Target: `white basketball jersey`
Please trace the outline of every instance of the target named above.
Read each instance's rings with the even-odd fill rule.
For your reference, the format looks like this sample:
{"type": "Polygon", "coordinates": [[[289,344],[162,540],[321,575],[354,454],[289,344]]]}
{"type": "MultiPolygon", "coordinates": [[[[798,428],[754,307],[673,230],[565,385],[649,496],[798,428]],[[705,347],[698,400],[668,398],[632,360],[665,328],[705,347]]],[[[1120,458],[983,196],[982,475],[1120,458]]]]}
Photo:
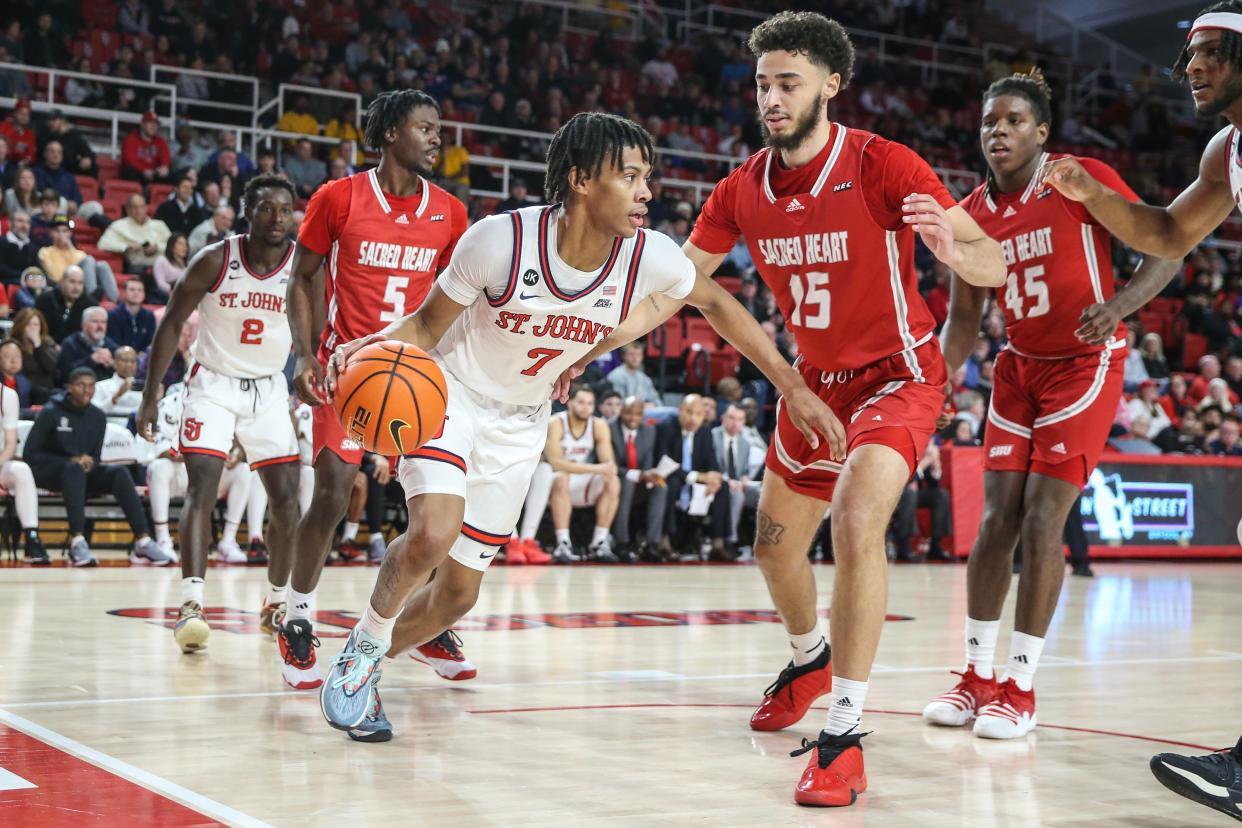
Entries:
{"type": "Polygon", "coordinates": [[[270,273],[260,274],[251,269],[245,258],[243,236],[235,235],[224,240],[225,250],[224,262],[219,277],[199,307],[199,333],[193,349],[194,359],[216,373],[235,378],[254,378],[270,376],[284,370],[291,349],[292,335],[287,319],[285,299],[295,245],[290,243],[283,261],[270,273]]]}
{"type": "Polygon", "coordinates": [[[185,390],[185,383],[177,383],[168,387],[158,404],[154,446],[153,459],[168,451],[177,454],[180,442],[180,427],[185,390]]]}
{"type": "Polygon", "coordinates": [[[594,436],[594,417],[589,418],[581,435],[575,437],[572,433],[568,411],[562,411],[556,415],[561,421],[563,428],[563,434],[561,439],[562,457],[568,462],[591,463],[596,448],[594,436]]]}
{"type": "Polygon", "coordinates": [[[1226,164],[1228,172],[1228,178],[1230,189],[1236,205],[1242,210],[1242,154],[1239,146],[1242,135],[1237,128],[1231,128],[1230,136],[1226,148],[1227,155],[1226,164]]]}
{"type": "Polygon", "coordinates": [[[651,294],[666,294],[673,299],[683,299],[694,288],[695,267],[667,235],[640,229],[632,238],[616,238],[602,268],[590,274],[570,267],[557,255],[556,230],[560,206],[524,208],[484,219],[471,227],[459,242],[449,266],[437,281],[448,297],[468,307],[438,343],[432,354],[466,386],[490,398],[510,404],[540,405],[547,401],[554,380],[622,322],[635,305],[651,294]]]}

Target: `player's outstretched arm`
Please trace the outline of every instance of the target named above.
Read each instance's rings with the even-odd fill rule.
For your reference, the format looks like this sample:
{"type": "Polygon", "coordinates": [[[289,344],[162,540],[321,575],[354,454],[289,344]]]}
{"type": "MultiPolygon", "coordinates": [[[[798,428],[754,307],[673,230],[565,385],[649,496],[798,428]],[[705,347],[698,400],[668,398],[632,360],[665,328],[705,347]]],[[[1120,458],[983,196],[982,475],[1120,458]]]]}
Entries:
{"type": "Polygon", "coordinates": [[[1074,334],[1086,344],[1102,345],[1112,337],[1121,321],[1137,311],[1163,290],[1181,269],[1182,261],[1160,259],[1153,256],[1145,256],[1129,282],[1106,302],[1093,304],[1084,309],[1080,317],[1080,326],[1074,334]]]}
{"type": "Polygon", "coordinates": [[[316,308],[323,305],[322,273],[324,257],[299,242],[296,247],[292,264],[292,275],[287,286],[286,303],[288,319],[292,334],[293,349],[296,360],[294,379],[295,390],[301,401],[317,407],[325,402],[317,389],[323,377],[323,371],[315,355],[315,333],[322,328],[315,325],[316,308]]]}
{"type": "Polygon", "coordinates": [[[904,222],[918,233],[931,252],[969,284],[984,287],[998,287],[1004,284],[1007,275],[1000,244],[986,235],[976,222],[962,207],[955,205],[946,210],[935,198],[929,195],[915,193],[906,197],[902,205],[904,222]]]}
{"type": "Polygon", "coordinates": [[[1083,203],[1095,219],[1126,245],[1142,253],[1168,260],[1181,259],[1221,224],[1235,207],[1227,178],[1226,165],[1229,131],[1227,127],[1212,138],[1202,155],[1198,178],[1166,208],[1131,202],[1090,175],[1076,158],[1062,158],[1047,164],[1041,173],[1042,180],[1070,199],[1083,203]]]}
{"type": "Polygon", "coordinates": [[[205,246],[191,261],[183,277],[173,286],[164,314],[157,327],[152,343],[147,382],[144,389],[136,421],[137,435],[153,443],[157,435],[155,426],[158,416],[158,404],[163,392],[161,381],[177,351],[182,327],[220,277],[224,265],[226,240],[205,246]]]}
{"type": "Polygon", "coordinates": [[[940,335],[940,343],[950,374],[964,364],[977,340],[988,293],[986,288],[970,285],[957,275],[953,275],[950,281],[950,299],[948,315],[940,335]]]}

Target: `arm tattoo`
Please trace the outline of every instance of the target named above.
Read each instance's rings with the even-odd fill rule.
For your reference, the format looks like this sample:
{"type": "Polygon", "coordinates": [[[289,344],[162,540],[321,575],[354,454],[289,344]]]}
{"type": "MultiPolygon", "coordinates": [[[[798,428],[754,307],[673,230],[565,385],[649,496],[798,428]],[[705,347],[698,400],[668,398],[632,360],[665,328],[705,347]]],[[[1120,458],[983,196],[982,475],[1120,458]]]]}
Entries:
{"type": "Polygon", "coordinates": [[[656,312],[660,312],[660,308],[656,300],[655,295],[650,295],[649,300],[656,312]]]}
{"type": "Polygon", "coordinates": [[[786,527],[773,521],[768,514],[760,509],[757,513],[757,524],[756,535],[758,543],[775,546],[780,544],[780,540],[786,527]]]}

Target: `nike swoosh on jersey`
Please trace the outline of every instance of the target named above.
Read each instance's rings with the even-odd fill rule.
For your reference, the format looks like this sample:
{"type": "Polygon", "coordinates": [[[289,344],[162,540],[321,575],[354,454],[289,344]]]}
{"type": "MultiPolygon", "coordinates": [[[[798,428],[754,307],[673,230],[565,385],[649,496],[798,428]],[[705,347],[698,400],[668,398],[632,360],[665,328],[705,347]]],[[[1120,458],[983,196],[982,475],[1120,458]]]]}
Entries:
{"type": "Polygon", "coordinates": [[[528,295],[524,293],[520,293],[519,296],[520,299],[525,301],[531,299],[536,298],[540,295],[537,293],[528,295]]]}

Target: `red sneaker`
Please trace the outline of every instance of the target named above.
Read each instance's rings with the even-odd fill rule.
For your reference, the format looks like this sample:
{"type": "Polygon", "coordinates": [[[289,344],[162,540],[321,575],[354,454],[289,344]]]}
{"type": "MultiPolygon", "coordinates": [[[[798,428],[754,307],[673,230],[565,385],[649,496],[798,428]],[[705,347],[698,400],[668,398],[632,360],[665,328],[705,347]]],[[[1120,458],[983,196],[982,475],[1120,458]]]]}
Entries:
{"type": "Polygon", "coordinates": [[[995,699],[999,691],[999,686],[995,676],[985,680],[979,677],[971,665],[964,672],[950,671],[955,675],[961,676],[961,679],[953,689],[931,701],[925,708],[922,715],[925,721],[937,725],[958,727],[966,724],[978,715],[980,709],[995,699]]]}
{"type": "Polygon", "coordinates": [[[867,787],[861,744],[861,738],[866,735],[853,732],[833,737],[823,730],[816,741],[802,740],[803,747],[789,754],[794,757],[814,750],[796,788],[794,799],[797,804],[824,807],[836,807],[852,805],[867,787]]]}
{"type": "Polygon", "coordinates": [[[277,632],[277,640],[283,661],[282,677],[290,687],[301,690],[318,688],[322,683],[322,678],[317,671],[315,649],[320,642],[313,634],[311,621],[305,620],[296,620],[282,625],[277,632]]]}
{"type": "Polygon", "coordinates": [[[461,651],[462,640],[451,630],[447,630],[436,638],[410,652],[410,657],[415,660],[430,665],[440,677],[452,681],[462,681],[474,678],[477,674],[477,669],[461,651]]]}
{"type": "Polygon", "coordinates": [[[351,562],[365,558],[367,550],[361,546],[354,540],[340,542],[337,547],[337,552],[340,559],[346,562],[351,562]]]}
{"type": "Polygon", "coordinates": [[[826,645],[824,650],[813,662],[800,666],[794,666],[792,662],[780,673],[776,681],[764,691],[764,698],[750,719],[750,728],[757,731],[777,731],[791,726],[803,718],[815,700],[831,691],[831,649],[826,645]]]}
{"type": "Polygon", "coordinates": [[[524,542],[515,538],[509,541],[504,547],[505,555],[505,563],[508,565],[520,565],[528,563],[528,559],[526,547],[524,542]]]}
{"type": "Polygon", "coordinates": [[[994,699],[979,710],[973,730],[975,736],[992,739],[1013,739],[1022,737],[1029,733],[1036,727],[1035,696],[1033,689],[1025,691],[1021,690],[1010,679],[1000,683],[997,695],[994,699]]]}
{"type": "Polygon", "coordinates": [[[543,565],[550,564],[553,560],[552,556],[545,552],[535,539],[532,538],[523,540],[525,555],[527,564],[538,565],[543,565]]]}

